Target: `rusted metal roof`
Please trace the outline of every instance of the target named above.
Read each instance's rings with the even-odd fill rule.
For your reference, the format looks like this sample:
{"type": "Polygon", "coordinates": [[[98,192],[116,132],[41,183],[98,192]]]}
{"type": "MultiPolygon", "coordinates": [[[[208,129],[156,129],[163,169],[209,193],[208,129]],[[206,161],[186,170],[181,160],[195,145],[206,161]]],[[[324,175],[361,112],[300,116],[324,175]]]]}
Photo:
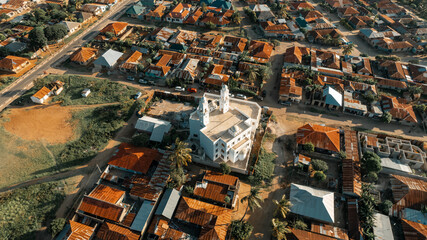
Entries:
{"type": "Polygon", "coordinates": [[[70,220],[69,222],[70,226],[70,233],[68,236],[67,240],[77,240],[90,239],[92,236],[95,230],[95,227],[91,227],[81,223],[70,220]]]}
{"type": "Polygon", "coordinates": [[[119,222],[122,214],[125,209],[124,207],[119,206],[106,202],[96,199],[92,198],[88,196],[84,196],[78,210],[94,215],[99,217],[108,219],[114,221],[119,222]]]}
{"type": "Polygon", "coordinates": [[[411,221],[405,219],[401,219],[402,221],[402,226],[405,239],[406,240],[416,240],[427,239],[427,225],[411,221]]]}
{"type": "Polygon", "coordinates": [[[298,144],[303,144],[310,143],[314,144],[315,147],[332,151],[337,152],[341,151],[340,142],[340,136],[339,129],[323,126],[318,125],[309,123],[299,128],[296,135],[296,140],[298,144]]]}
{"type": "Polygon", "coordinates": [[[220,173],[211,171],[207,170],[209,171],[206,171],[204,177],[203,175],[203,179],[209,181],[224,184],[230,186],[237,186],[238,182],[239,182],[239,178],[236,177],[231,175],[225,174],[220,173]]]}
{"type": "Polygon", "coordinates": [[[140,238],[139,234],[128,229],[117,225],[112,223],[104,222],[98,232],[96,237],[103,240],[137,240],[140,238]]]}
{"type": "Polygon", "coordinates": [[[112,158],[108,164],[114,166],[146,174],[150,167],[152,162],[158,160],[162,157],[162,154],[157,151],[158,150],[153,149],[138,147],[126,143],[122,143],[119,147],[119,150],[116,155],[112,158]]]}
{"type": "Polygon", "coordinates": [[[413,178],[396,175],[392,175],[391,182],[391,186],[393,194],[394,202],[395,202],[392,208],[392,215],[397,217],[401,215],[401,211],[405,208],[409,208],[417,210],[421,210],[421,205],[427,205],[427,182],[425,181],[413,178]]]}
{"type": "Polygon", "coordinates": [[[321,223],[313,222],[311,225],[311,231],[317,233],[328,236],[336,238],[342,240],[349,240],[347,233],[347,230],[330,225],[325,224],[321,223]]]}
{"type": "Polygon", "coordinates": [[[103,184],[99,184],[89,195],[90,197],[94,198],[110,203],[115,204],[125,195],[125,191],[120,190],[115,188],[113,188],[103,184]]]}
{"type": "Polygon", "coordinates": [[[342,160],[343,184],[343,193],[355,194],[360,197],[362,192],[361,187],[362,184],[360,166],[360,159],[359,152],[357,135],[356,131],[349,130],[345,130],[344,135],[346,159],[342,160]]]}

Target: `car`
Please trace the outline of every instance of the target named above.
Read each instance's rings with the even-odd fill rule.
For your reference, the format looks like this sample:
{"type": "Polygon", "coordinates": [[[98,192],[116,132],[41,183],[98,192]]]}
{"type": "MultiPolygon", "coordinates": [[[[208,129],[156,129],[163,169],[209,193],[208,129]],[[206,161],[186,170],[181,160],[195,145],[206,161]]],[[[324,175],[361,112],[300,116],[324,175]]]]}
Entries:
{"type": "Polygon", "coordinates": [[[136,80],[135,79],[133,76],[129,76],[128,75],[127,80],[132,81],[136,80]]]}
{"type": "Polygon", "coordinates": [[[246,100],[247,98],[245,95],[241,94],[236,94],[236,97],[242,99],[246,100]]]}
{"type": "Polygon", "coordinates": [[[186,90],[180,86],[176,86],[178,87],[175,87],[175,91],[182,92],[186,90]]]}
{"type": "Polygon", "coordinates": [[[283,105],[286,106],[291,106],[291,102],[285,101],[280,103],[283,105]]]}
{"type": "Polygon", "coordinates": [[[191,93],[197,93],[197,89],[195,88],[188,88],[187,91],[191,93]]]}
{"type": "Polygon", "coordinates": [[[146,80],[142,79],[141,80],[140,78],[139,83],[144,84],[148,84],[148,82],[146,80]]]}
{"type": "Polygon", "coordinates": [[[142,95],[141,91],[140,93],[139,91],[138,93],[134,95],[134,98],[135,100],[140,98],[142,95]]]}

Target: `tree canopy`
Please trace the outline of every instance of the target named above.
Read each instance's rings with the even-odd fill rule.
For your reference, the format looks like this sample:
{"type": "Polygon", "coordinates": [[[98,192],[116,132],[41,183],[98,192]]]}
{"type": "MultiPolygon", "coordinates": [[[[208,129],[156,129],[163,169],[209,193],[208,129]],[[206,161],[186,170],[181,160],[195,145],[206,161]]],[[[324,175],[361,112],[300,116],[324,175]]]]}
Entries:
{"type": "Polygon", "coordinates": [[[66,26],[62,24],[54,24],[56,25],[52,25],[45,28],[44,31],[45,36],[49,41],[54,40],[58,40],[63,38],[67,35],[68,31],[66,26]]]}
{"type": "Polygon", "coordinates": [[[43,47],[47,45],[47,39],[45,36],[44,31],[42,27],[35,27],[34,29],[30,31],[29,35],[28,39],[29,38],[31,46],[35,49],[38,49],[43,47]]]}

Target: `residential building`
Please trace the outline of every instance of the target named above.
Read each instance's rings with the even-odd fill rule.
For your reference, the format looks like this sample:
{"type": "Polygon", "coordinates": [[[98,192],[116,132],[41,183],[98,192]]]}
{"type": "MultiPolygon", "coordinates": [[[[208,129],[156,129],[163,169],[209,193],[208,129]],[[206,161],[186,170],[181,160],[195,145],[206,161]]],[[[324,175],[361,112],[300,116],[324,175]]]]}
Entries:
{"type": "Polygon", "coordinates": [[[162,21],[163,17],[166,13],[167,7],[163,5],[159,5],[153,10],[146,14],[145,17],[147,21],[162,21]]]}
{"type": "Polygon", "coordinates": [[[391,216],[399,217],[402,215],[402,211],[406,208],[410,208],[416,210],[421,210],[422,206],[427,204],[427,182],[423,180],[407,177],[396,175],[391,175],[391,188],[392,190],[394,203],[390,211],[391,216]]]}
{"type": "Polygon", "coordinates": [[[330,7],[335,8],[339,8],[350,7],[354,5],[352,1],[350,0],[326,0],[326,3],[329,4],[330,7]]]}
{"type": "Polygon", "coordinates": [[[379,213],[375,213],[374,216],[374,220],[373,233],[375,234],[375,238],[380,239],[394,240],[393,230],[391,225],[389,216],[379,213]]]}
{"type": "Polygon", "coordinates": [[[330,86],[326,86],[323,91],[323,94],[321,99],[313,99],[312,104],[318,106],[325,107],[329,109],[333,109],[337,110],[341,108],[343,105],[343,95],[330,86]]]}
{"type": "Polygon", "coordinates": [[[80,23],[76,22],[67,21],[63,21],[58,24],[62,24],[66,26],[67,28],[68,34],[72,34],[77,31],[80,27],[80,23]]]}
{"type": "Polygon", "coordinates": [[[317,233],[322,235],[331,237],[335,239],[344,240],[349,240],[348,234],[346,229],[344,229],[334,226],[322,223],[313,222],[312,224],[311,222],[311,232],[313,233],[317,233]]]}
{"type": "Polygon", "coordinates": [[[261,112],[261,108],[257,103],[243,100],[234,99],[229,97],[229,91],[227,86],[223,84],[220,96],[212,94],[205,93],[200,101],[197,110],[190,115],[190,137],[204,152],[207,158],[204,162],[218,165],[222,162],[229,164],[233,170],[239,169],[245,174],[254,135],[259,123],[261,112]]]}
{"type": "Polygon", "coordinates": [[[225,0],[216,0],[214,1],[210,4],[207,6],[216,7],[214,8],[219,8],[227,10],[232,8],[232,6],[231,1],[225,0]]]}
{"type": "Polygon", "coordinates": [[[414,111],[412,105],[410,105],[405,103],[404,104],[402,99],[399,101],[396,97],[390,96],[385,96],[383,95],[381,99],[382,108],[385,112],[389,112],[392,116],[394,120],[398,121],[403,124],[409,125],[413,125],[418,123],[418,121],[414,111]]]}
{"type": "Polygon", "coordinates": [[[130,7],[126,10],[126,15],[129,17],[139,19],[143,19],[145,15],[145,13],[149,10],[148,8],[138,4],[136,4],[130,7]]]}
{"type": "Polygon", "coordinates": [[[109,24],[100,31],[101,33],[105,34],[110,33],[114,35],[115,36],[119,36],[123,34],[126,30],[128,25],[128,23],[124,22],[115,22],[109,24]]]}
{"type": "Polygon", "coordinates": [[[225,74],[222,73],[224,68],[224,66],[223,65],[213,64],[209,72],[210,72],[203,80],[204,85],[220,87],[225,84],[227,84],[228,81],[230,77],[229,75],[225,74]]]}
{"type": "Polygon", "coordinates": [[[419,223],[420,222],[411,221],[404,219],[402,219],[402,226],[405,239],[406,240],[411,240],[426,239],[427,237],[427,224],[419,223]]]}
{"type": "Polygon", "coordinates": [[[198,65],[200,61],[201,60],[190,58],[186,58],[188,59],[185,59],[182,65],[178,68],[176,70],[174,73],[174,76],[180,79],[184,79],[187,84],[191,84],[194,83],[198,76],[198,65]]]}
{"type": "Polygon", "coordinates": [[[99,49],[82,47],[76,51],[71,57],[70,60],[81,65],[88,65],[96,56],[98,52],[98,50],[99,49]]]}
{"type": "Polygon", "coordinates": [[[85,23],[89,21],[93,18],[93,14],[88,12],[78,11],[76,13],[75,11],[75,16],[78,21],[78,22],[83,23],[85,23]]]}
{"type": "Polygon", "coordinates": [[[343,111],[346,112],[362,116],[364,116],[368,113],[367,106],[361,103],[361,101],[356,99],[353,97],[353,93],[346,91],[344,92],[343,107],[343,111]]]}
{"type": "Polygon", "coordinates": [[[106,68],[110,69],[114,68],[117,64],[117,61],[122,57],[123,53],[116,51],[112,49],[110,49],[103,54],[97,59],[93,62],[96,68],[106,68]]]}
{"type": "Polygon", "coordinates": [[[71,220],[70,219],[66,227],[67,228],[68,226],[68,229],[65,235],[64,239],[91,239],[93,238],[96,226],[90,226],[71,220]]]}
{"type": "Polygon", "coordinates": [[[101,226],[96,235],[97,240],[98,239],[106,240],[113,239],[121,239],[132,240],[136,240],[140,239],[140,234],[135,231],[130,230],[127,228],[120,226],[119,225],[107,222],[103,222],[101,226]]]}
{"type": "Polygon", "coordinates": [[[245,38],[236,37],[232,36],[226,36],[224,39],[223,44],[224,42],[224,47],[228,48],[228,52],[239,54],[243,53],[244,49],[245,50],[248,40],[245,38]]]}
{"type": "Polygon", "coordinates": [[[193,194],[203,199],[214,202],[219,205],[223,206],[227,205],[233,208],[235,207],[238,199],[238,194],[240,183],[238,178],[230,175],[218,173],[217,172],[205,171],[203,177],[202,181],[198,181],[195,186],[193,194]],[[228,196],[228,200],[226,199],[228,196]]]}
{"type": "Polygon", "coordinates": [[[338,8],[337,14],[338,12],[338,17],[343,18],[348,18],[350,17],[359,15],[359,10],[358,12],[355,8],[351,7],[345,7],[341,8],[338,8]]]}
{"type": "Polygon", "coordinates": [[[265,22],[261,22],[260,25],[266,37],[274,37],[288,39],[292,39],[294,34],[292,33],[287,25],[282,23],[280,24],[276,24],[271,21],[267,21],[265,22]]]}
{"type": "Polygon", "coordinates": [[[81,8],[80,11],[87,12],[91,13],[96,16],[100,16],[106,11],[108,6],[103,4],[91,3],[86,3],[88,4],[84,4],[81,8]]]}
{"type": "Polygon", "coordinates": [[[290,201],[291,205],[290,210],[292,213],[300,215],[304,217],[322,222],[333,223],[335,222],[335,205],[334,192],[326,191],[292,183],[290,191],[290,201]]]}
{"type": "Polygon", "coordinates": [[[59,81],[55,81],[43,87],[32,96],[31,95],[31,100],[35,103],[44,104],[50,96],[54,95],[58,95],[62,92],[64,83],[59,81]]]}
{"type": "Polygon", "coordinates": [[[185,20],[189,17],[191,9],[191,4],[186,4],[180,3],[174,7],[171,12],[168,13],[165,17],[166,21],[176,23],[184,23],[185,20]]]}
{"type": "Polygon", "coordinates": [[[168,66],[170,62],[172,59],[172,55],[167,54],[163,54],[159,60],[155,65],[151,63],[146,72],[146,74],[147,76],[155,78],[164,78],[168,75],[171,68],[172,67],[168,66]]]}
{"type": "Polygon", "coordinates": [[[116,4],[117,2],[117,0],[94,0],[95,3],[104,4],[110,7],[116,4]]]}
{"type": "Polygon", "coordinates": [[[310,3],[306,1],[294,1],[296,2],[291,2],[290,5],[292,9],[297,10],[310,9],[314,9],[314,6],[310,3]]]}
{"type": "Polygon", "coordinates": [[[296,136],[296,141],[299,146],[309,143],[312,143],[314,146],[316,151],[323,153],[337,153],[341,151],[340,133],[339,129],[323,126],[312,124],[310,123],[298,128],[296,136]]]}
{"type": "Polygon", "coordinates": [[[296,80],[289,75],[291,74],[283,73],[282,72],[279,93],[279,101],[287,101],[300,102],[302,99],[302,87],[296,85],[296,80]]]}
{"type": "Polygon", "coordinates": [[[3,71],[11,73],[18,73],[22,71],[24,69],[30,64],[30,61],[28,59],[20,57],[9,55],[4,58],[0,60],[0,70],[3,71]]]}
{"type": "Polygon", "coordinates": [[[126,72],[137,72],[138,70],[138,66],[140,63],[141,58],[142,60],[142,53],[138,51],[134,51],[131,56],[129,56],[127,60],[122,64],[120,66],[120,70],[126,72]]]}
{"type": "Polygon", "coordinates": [[[158,142],[162,142],[163,140],[164,135],[168,133],[169,132],[171,128],[171,124],[170,122],[154,118],[147,116],[143,116],[137,120],[137,124],[136,122],[135,127],[138,131],[145,132],[151,134],[150,137],[150,141],[158,142]]]}
{"type": "Polygon", "coordinates": [[[250,8],[256,15],[258,20],[262,22],[265,21],[271,21],[275,19],[275,16],[269,7],[265,4],[258,4],[254,5],[251,5],[250,8]]]}
{"type": "Polygon", "coordinates": [[[255,40],[251,40],[248,48],[249,54],[253,59],[256,62],[264,63],[268,62],[273,51],[273,47],[271,43],[255,40]]]}
{"type": "Polygon", "coordinates": [[[323,240],[336,240],[337,238],[327,236],[319,234],[320,233],[313,232],[297,229],[291,228],[289,234],[287,234],[287,239],[292,240],[306,240],[310,239],[323,240]]]}

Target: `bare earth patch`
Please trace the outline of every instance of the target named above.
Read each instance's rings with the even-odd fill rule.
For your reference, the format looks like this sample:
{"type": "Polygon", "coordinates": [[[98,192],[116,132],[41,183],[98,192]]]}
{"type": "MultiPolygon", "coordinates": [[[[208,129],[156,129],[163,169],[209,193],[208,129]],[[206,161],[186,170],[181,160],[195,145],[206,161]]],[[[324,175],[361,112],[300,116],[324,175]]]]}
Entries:
{"type": "Polygon", "coordinates": [[[12,108],[6,118],[10,119],[3,124],[5,129],[9,132],[25,140],[44,140],[51,144],[58,144],[65,143],[74,137],[73,125],[70,121],[72,117],[71,108],[66,107],[62,107],[58,105],[48,105],[44,106],[33,106],[21,108],[12,108]]]}

